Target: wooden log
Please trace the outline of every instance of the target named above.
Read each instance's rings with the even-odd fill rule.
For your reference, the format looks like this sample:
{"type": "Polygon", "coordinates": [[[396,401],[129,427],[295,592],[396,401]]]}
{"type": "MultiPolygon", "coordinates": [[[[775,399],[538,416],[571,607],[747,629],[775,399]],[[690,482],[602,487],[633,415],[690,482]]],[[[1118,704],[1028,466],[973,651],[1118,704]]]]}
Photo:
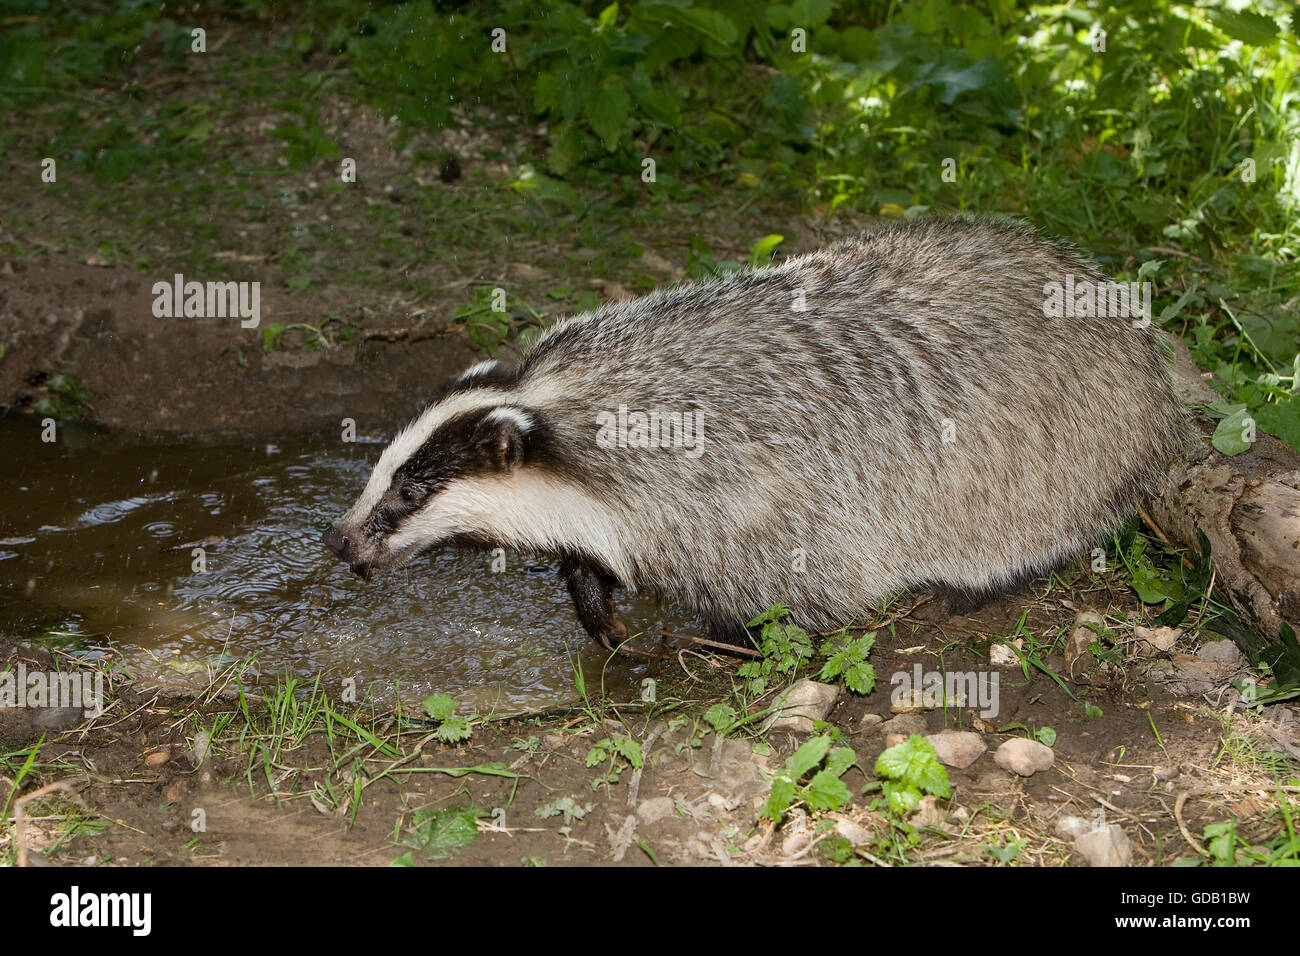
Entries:
{"type": "MultiPolygon", "coordinates": [[[[1186,459],[1171,466],[1168,487],[1152,502],[1151,514],[1159,528],[1177,544],[1199,552],[1197,531],[1204,532],[1210,543],[1216,581],[1237,608],[1271,641],[1277,641],[1284,621],[1300,634],[1300,454],[1281,441],[1261,431],[1251,449],[1236,456],[1222,456],[1208,441],[1216,423],[1203,415],[1197,420],[1206,436],[1186,459]]],[[[1182,401],[1189,403],[1206,403],[1224,400],[1209,385],[1182,341],[1172,337],[1174,385],[1182,401]]]]}

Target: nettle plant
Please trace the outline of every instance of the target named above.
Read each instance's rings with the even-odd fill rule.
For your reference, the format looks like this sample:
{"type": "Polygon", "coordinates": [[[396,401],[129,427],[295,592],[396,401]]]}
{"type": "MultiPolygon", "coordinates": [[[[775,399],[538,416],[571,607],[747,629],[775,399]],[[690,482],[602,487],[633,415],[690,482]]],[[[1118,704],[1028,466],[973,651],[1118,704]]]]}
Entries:
{"type": "Polygon", "coordinates": [[[714,171],[744,143],[772,154],[738,174],[767,170],[772,161],[788,169],[810,145],[814,129],[806,122],[809,105],[799,83],[780,70],[753,70],[755,62],[795,65],[812,60],[791,50],[791,24],[827,35],[821,49],[839,50],[838,35],[825,27],[836,5],[830,0],[803,0],[791,5],[763,5],[734,0],[695,2],[688,0],[602,5],[554,2],[541,6],[521,0],[509,0],[450,13],[416,2],[362,16],[362,29],[332,36],[331,41],[363,82],[362,95],[410,125],[436,128],[451,122],[457,107],[486,105],[498,113],[536,117],[546,124],[545,168],[560,177],[580,172],[592,161],[640,172],[639,161],[650,152],[673,155],[671,179],[696,170],[714,171]]]}

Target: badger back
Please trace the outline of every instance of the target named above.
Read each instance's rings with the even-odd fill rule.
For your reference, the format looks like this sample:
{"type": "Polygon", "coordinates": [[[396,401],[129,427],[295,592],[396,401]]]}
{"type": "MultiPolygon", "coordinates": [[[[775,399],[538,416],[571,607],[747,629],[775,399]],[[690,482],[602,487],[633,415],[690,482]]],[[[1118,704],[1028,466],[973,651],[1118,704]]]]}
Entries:
{"type": "Polygon", "coordinates": [[[632,581],[726,614],[749,614],[781,600],[811,623],[833,626],[900,588],[935,581],[983,590],[1055,565],[1092,545],[1134,511],[1187,431],[1149,322],[1130,310],[1084,314],[1088,284],[1105,292],[1107,279],[1072,250],[1016,223],[935,220],[883,229],[768,268],[657,292],[564,321],[542,336],[526,356],[513,388],[538,396],[567,475],[617,515],[632,581]],[[602,427],[654,412],[662,426],[652,443],[600,441],[602,427]],[[697,447],[664,440],[662,424],[691,416],[697,447]]]}

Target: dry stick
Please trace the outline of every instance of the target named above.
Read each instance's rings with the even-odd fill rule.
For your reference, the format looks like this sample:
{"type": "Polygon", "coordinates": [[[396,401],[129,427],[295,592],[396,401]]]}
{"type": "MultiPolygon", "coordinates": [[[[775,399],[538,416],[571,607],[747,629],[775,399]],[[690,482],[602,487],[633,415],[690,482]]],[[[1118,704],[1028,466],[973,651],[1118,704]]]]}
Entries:
{"type": "Polygon", "coordinates": [[[631,644],[631,637],[613,648],[614,653],[629,657],[639,657],[657,661],[667,659],[668,655],[663,653],[643,650],[631,644]]]}
{"type": "Polygon", "coordinates": [[[778,862],[791,863],[804,857],[831,835],[827,833],[814,838],[802,849],[778,862]]]}
{"type": "Polygon", "coordinates": [[[713,641],[691,634],[661,630],[660,634],[662,638],[684,640],[710,647],[722,651],[735,654],[757,658],[762,658],[761,652],[755,649],[713,641]]]}
{"type": "Polygon", "coordinates": [[[720,663],[717,654],[712,657],[687,647],[681,647],[677,655],[677,661],[690,680],[696,681],[700,679],[685,664],[684,657],[688,655],[696,657],[709,667],[716,669],[725,665],[720,663]]]}
{"type": "Polygon", "coordinates": [[[627,807],[635,809],[639,793],[639,788],[645,761],[649,758],[651,750],[665,728],[665,724],[658,724],[650,732],[642,745],[643,765],[635,769],[630,779],[627,798],[627,807]]]}
{"type": "Polygon", "coordinates": [[[1106,808],[1133,822],[1150,837],[1154,840],[1154,834],[1139,817],[1114,805],[1097,794],[1101,792],[1099,788],[1095,787],[1080,779],[1076,774],[1060,767],[1061,772],[1073,782],[1089,790],[1094,791],[1092,798],[1106,808]]]}
{"type": "Polygon", "coordinates": [[[1176,799],[1174,810],[1174,815],[1178,826],[1186,842],[1200,855],[1206,855],[1206,850],[1193,838],[1182,817],[1182,811],[1185,804],[1190,795],[1188,791],[1180,791],[1176,799]]]}
{"type": "Polygon", "coordinates": [[[1154,252],[1192,260],[1203,265],[1207,264],[1204,260],[1197,256],[1180,250],[1167,247],[1155,246],[1147,247],[1142,251],[1154,252]]]}
{"type": "Polygon", "coordinates": [[[848,631],[867,631],[883,629],[899,620],[906,618],[919,608],[933,601],[936,597],[932,594],[924,597],[917,601],[905,610],[890,616],[878,622],[867,625],[853,625],[834,630],[813,632],[809,637],[825,637],[839,634],[848,631]]]}
{"type": "Polygon", "coordinates": [[[401,327],[393,329],[373,329],[363,330],[361,337],[365,340],[376,340],[392,342],[401,340],[405,340],[413,342],[427,339],[448,337],[449,332],[444,328],[437,328],[423,329],[408,327],[401,327]]]}
{"type": "MultiPolygon", "coordinates": [[[[1175,551],[1181,551],[1154,521],[1145,508],[1139,509],[1139,514],[1143,521],[1164,545],[1175,551]]],[[[1181,559],[1187,569],[1194,570],[1196,565],[1182,552],[1181,559]]]]}
{"type": "MultiPolygon", "coordinates": [[[[688,653],[688,648],[681,648],[678,653],[677,658],[679,665],[691,681],[698,681],[699,679],[686,665],[684,661],[683,656],[688,653]]],[[[689,652],[697,656],[701,656],[696,652],[689,652]]]]}

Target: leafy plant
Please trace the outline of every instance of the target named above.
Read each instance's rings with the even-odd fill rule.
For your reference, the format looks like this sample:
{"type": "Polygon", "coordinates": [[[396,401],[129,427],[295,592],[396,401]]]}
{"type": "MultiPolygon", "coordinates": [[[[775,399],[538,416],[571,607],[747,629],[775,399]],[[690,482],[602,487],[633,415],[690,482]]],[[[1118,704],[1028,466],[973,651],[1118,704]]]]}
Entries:
{"type": "Polygon", "coordinates": [[[746,662],[738,668],[737,675],[745,679],[748,692],[756,695],[764,693],[774,680],[789,676],[812,657],[813,650],[812,639],[802,627],[780,623],[789,612],[788,607],[776,603],[747,624],[748,628],[761,627],[758,648],[763,655],[761,659],[746,662]]]}
{"type": "Polygon", "coordinates": [[[875,686],[876,674],[873,666],[866,660],[874,644],[876,632],[869,632],[855,638],[846,631],[828,640],[821,646],[820,653],[828,657],[818,676],[819,681],[832,681],[841,676],[851,691],[861,695],[869,694],[875,686]]]}
{"type": "Polygon", "coordinates": [[[456,715],[457,702],[448,695],[438,694],[426,698],[423,705],[430,719],[438,724],[436,733],[440,741],[450,744],[456,744],[470,739],[472,732],[471,718],[456,715]]]}
{"type": "Polygon", "coordinates": [[[740,724],[737,712],[734,708],[727,704],[719,702],[707,709],[703,715],[703,720],[719,734],[723,736],[740,724]]]}
{"type": "Polygon", "coordinates": [[[639,742],[627,737],[608,737],[597,742],[586,755],[585,763],[590,769],[608,760],[608,766],[603,774],[593,781],[593,789],[603,784],[617,783],[623,771],[630,767],[634,769],[642,767],[643,757],[639,742]]]}
{"type": "Polygon", "coordinates": [[[882,778],[882,787],[889,809],[902,817],[915,809],[926,794],[945,799],[950,796],[950,783],[946,770],[939,761],[932,745],[922,736],[914,733],[908,740],[885,750],[878,758],[875,767],[877,775],[882,778]]]}
{"type": "Polygon", "coordinates": [[[416,812],[409,829],[401,838],[401,844],[421,850],[428,859],[448,859],[477,838],[477,820],[488,815],[486,811],[479,808],[445,808],[426,808],[416,812]]]}
{"type": "Polygon", "coordinates": [[[470,304],[454,310],[454,318],[463,323],[471,340],[489,355],[494,355],[498,349],[510,336],[513,322],[523,323],[526,332],[541,325],[541,316],[525,304],[512,300],[513,305],[505,308],[505,299],[496,288],[479,289],[470,304]]]}
{"type": "Polygon", "coordinates": [[[834,737],[828,734],[809,739],[786,762],[784,768],[778,771],[772,782],[772,788],[761,815],[779,823],[790,809],[802,803],[812,810],[835,810],[846,804],[853,796],[841,777],[857,760],[853,750],[847,747],[834,747],[834,737]]]}
{"type": "Polygon", "coordinates": [[[579,820],[596,807],[594,803],[579,804],[572,796],[564,796],[550,802],[541,807],[537,808],[534,812],[539,818],[546,819],[562,815],[566,826],[571,825],[575,820],[579,820]]]}
{"type": "Polygon", "coordinates": [[[33,403],[33,407],[36,413],[62,419],[75,419],[85,417],[91,396],[90,390],[71,372],[53,374],[44,382],[49,393],[33,403]]]}

